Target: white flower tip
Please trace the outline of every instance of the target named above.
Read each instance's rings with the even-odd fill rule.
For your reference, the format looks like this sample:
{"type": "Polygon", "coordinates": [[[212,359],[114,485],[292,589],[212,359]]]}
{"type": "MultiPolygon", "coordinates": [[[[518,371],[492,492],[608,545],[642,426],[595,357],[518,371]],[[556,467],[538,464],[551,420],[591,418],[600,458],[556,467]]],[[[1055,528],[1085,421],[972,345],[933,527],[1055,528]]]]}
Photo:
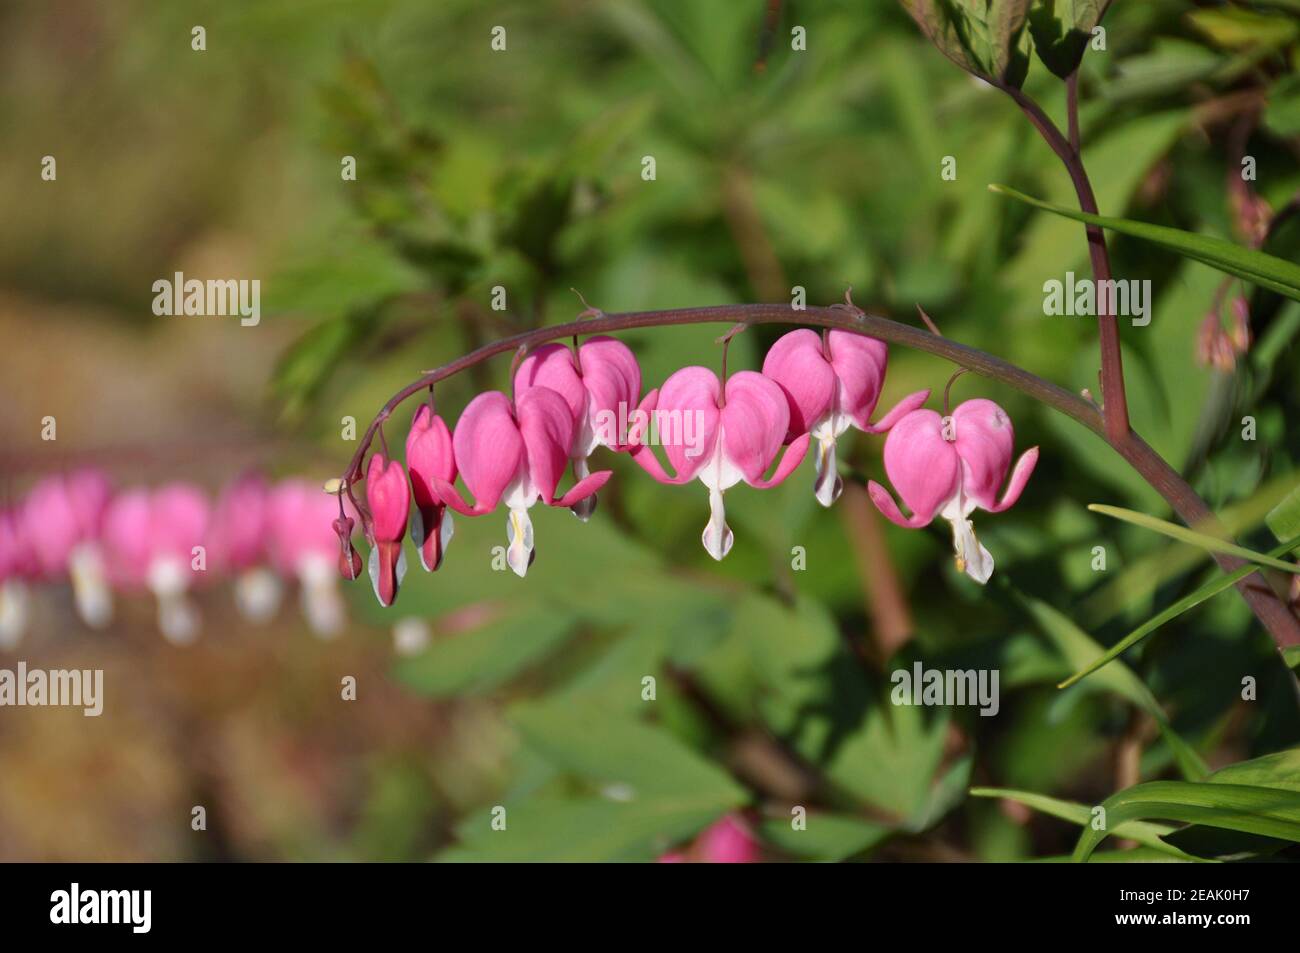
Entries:
{"type": "Polygon", "coordinates": [[[725,521],[725,513],[722,493],[716,490],[710,490],[710,519],[702,534],[702,541],[706,550],[715,560],[720,561],[729,553],[734,542],[734,535],[725,521]]]}
{"type": "Polygon", "coordinates": [[[534,540],[532,523],[526,509],[512,508],[507,521],[507,533],[510,544],[507,549],[507,562],[511,569],[521,578],[525,577],[534,555],[534,540]]]}
{"type": "Polygon", "coordinates": [[[167,593],[159,596],[158,607],[158,625],[165,638],[174,645],[183,646],[193,644],[197,639],[200,628],[200,618],[196,608],[182,593],[167,593]]]}
{"type": "Polygon", "coordinates": [[[814,494],[818,502],[825,507],[830,507],[842,493],[843,483],[838,473],[836,447],[836,443],[833,437],[821,437],[819,441],[816,459],[816,475],[814,485],[814,494]]]}
{"type": "Polygon", "coordinates": [[[269,622],[278,612],[282,596],[282,587],[276,575],[263,566],[243,572],[236,580],[234,591],[236,606],[243,617],[254,623],[263,624],[269,622]]]}
{"type": "Polygon", "coordinates": [[[993,574],[994,562],[992,555],[978,540],[974,532],[972,523],[968,520],[959,518],[952,521],[954,536],[954,550],[957,569],[979,584],[984,585],[993,574]]]}

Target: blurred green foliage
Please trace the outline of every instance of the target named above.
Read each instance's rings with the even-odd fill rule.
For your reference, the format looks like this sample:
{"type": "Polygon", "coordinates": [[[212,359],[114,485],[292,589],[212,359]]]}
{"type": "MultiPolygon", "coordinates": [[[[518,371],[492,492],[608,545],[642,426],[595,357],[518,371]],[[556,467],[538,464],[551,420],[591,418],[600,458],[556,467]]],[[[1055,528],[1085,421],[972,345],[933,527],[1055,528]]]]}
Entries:
{"type": "MultiPolygon", "coordinates": [[[[1240,599],[1228,592],[1170,622],[1117,662],[1063,692],[1053,686],[1164,606],[1218,575],[1203,553],[1088,512],[1099,501],[1169,517],[1161,499],[1091,433],[999,384],[966,376],[954,397],[990,396],[1015,419],[1017,449],[1040,444],[1043,455],[1023,500],[1005,515],[976,520],[999,568],[987,592],[954,572],[941,530],[904,531],[847,506],[816,507],[808,465],[779,489],[728,494],[736,550],[714,565],[697,542],[708,511],[701,487],[664,488],[608,453],[615,475],[586,526],[564,511],[535,512],[538,558],[525,581],[490,569],[491,548],[506,541],[500,515],[460,520],[444,567],[432,577],[413,568],[395,608],[382,611],[359,583],[356,610],[378,627],[410,615],[430,620],[431,647],[394,667],[392,689],[426,699],[466,737],[431,754],[432,786],[403,762],[377,772],[355,853],[370,857],[436,836],[427,853],[445,859],[648,859],[687,840],[727,810],[748,810],[771,856],[811,859],[1060,858],[1075,847],[1078,810],[1116,792],[1122,752],[1139,747],[1138,778],[1210,786],[1205,770],[1300,743],[1296,681],[1240,599]],[[889,672],[920,659],[929,668],[997,668],[1002,692],[999,716],[889,705],[889,672]],[[880,648],[882,586],[893,572],[910,612],[909,642],[894,653],[880,648]],[[1048,820],[966,794],[972,784],[1033,792],[1048,820]],[[508,808],[510,837],[490,829],[492,806],[508,808]],[[809,809],[807,831],[791,831],[791,806],[809,809]],[[1241,700],[1244,677],[1258,681],[1257,698],[1241,700]],[[806,549],[807,570],[792,569],[794,546],[806,549]]],[[[995,353],[1071,389],[1097,388],[1096,331],[1090,320],[1043,315],[1043,282],[1088,271],[1083,227],[989,193],[993,181],[1072,207],[1071,181],[1012,101],[939,55],[899,3],[787,0],[772,28],[761,0],[226,2],[152,12],[151,37],[205,22],[211,49],[198,68],[151,42],[121,55],[122,80],[166,62],[184,84],[238,83],[203,122],[222,155],[187,155],[246,171],[273,150],[274,185],[247,186],[278,201],[229,224],[263,234],[267,321],[295,329],[267,399],[283,426],[347,461],[336,423],[348,413],[364,423],[400,385],[488,340],[575,316],[574,288],[606,312],[781,299],[803,285],[812,304],[839,301],[849,285],[859,306],[910,322],[920,304],[949,337],[995,353]],[[340,179],[341,157],[356,157],[356,182],[340,179]],[[508,289],[506,312],[488,306],[495,285],[508,289]],[[792,27],[807,28],[807,51],[790,49],[792,27]],[[495,25],[507,27],[507,51],[489,48],[495,25]],[[643,156],[656,158],[656,180],[641,179],[643,156]],[[957,159],[956,180],[939,176],[945,156],[957,159]]],[[[1297,20],[1293,4],[1210,5],[1154,0],[1106,12],[1106,49],[1081,55],[1083,154],[1104,213],[1240,242],[1228,189],[1244,142],[1258,163],[1257,193],[1279,210],[1300,190],[1297,20]]],[[[1295,535],[1298,306],[1248,287],[1256,345],[1229,375],[1198,365],[1195,342],[1222,275],[1134,237],[1110,236],[1117,276],[1153,281],[1156,306],[1151,326],[1121,330],[1133,426],[1191,482],[1247,546],[1272,549],[1264,517],[1295,535]],[[1240,439],[1244,415],[1259,423],[1255,442],[1240,439]]],[[[629,333],[650,388],[683,364],[716,364],[715,328],[687,327],[629,333]]],[[[29,248],[4,245],[5,271],[48,288],[124,297],[116,255],[72,281],[30,266],[29,248]]],[[[952,368],[928,356],[893,350],[883,405],[923,386],[941,390],[952,368]]],[[[476,391],[506,384],[506,359],[439,385],[438,407],[451,423],[476,391]]],[[[1022,84],[1063,126],[1065,85],[1035,57],[1022,84]]],[[[1018,37],[1056,43],[1044,60],[1062,74],[1074,57],[1064,24],[1033,19],[1018,37]]],[[[843,444],[855,472],[883,481],[879,439],[852,433],[843,444]]],[[[732,346],[731,368],[757,368],[777,329],[749,329],[732,346]]],[[[72,224],[17,217],[34,248],[60,241],[72,224]]],[[[1145,860],[1173,827],[1145,826],[1140,848],[1099,854],[1145,860]]],[[[1268,251],[1291,262],[1300,250],[1294,221],[1269,237],[1268,251]]],[[[190,215],[218,214],[215,197],[189,194],[190,215]]],[[[395,447],[409,418],[403,409],[388,427],[395,447]]]]}
{"type": "MultiPolygon", "coordinates": [[[[994,396],[1013,413],[1019,446],[1044,445],[1039,471],[1017,509],[980,524],[1004,584],[979,592],[951,569],[941,533],[881,529],[913,616],[913,640],[894,658],[880,656],[873,557],[854,547],[863,516],[814,506],[804,473],[764,495],[742,488],[728,496],[738,546],[715,567],[698,546],[704,493],[655,485],[620,458],[595,520],[584,527],[561,511],[537,516],[538,559],[525,582],[489,569],[491,547],[504,540],[497,516],[461,521],[445,567],[435,576],[412,575],[395,612],[431,618],[437,635],[425,654],[397,665],[398,683],[449,705],[468,694],[494,698],[515,742],[493,802],[509,810],[511,838],[496,837],[484,803],[464,804],[447,859],[647,859],[685,840],[726,809],[753,809],[773,855],[819,859],[959,853],[998,859],[1070,851],[1069,827],[1033,824],[1028,831],[964,798],[973,778],[1100,801],[1116,784],[1117,750],[1137,739],[1141,778],[1204,778],[1209,763],[1294,745],[1300,736],[1294,681],[1240,602],[1227,595],[1172,622],[1126,658],[1064,692],[1052,686],[1156,610],[1208,578],[1204,556],[1098,519],[1083,506],[1110,500],[1166,516],[1159,497],[1081,428],[992,383],[964,380],[956,393],[994,396]],[[997,667],[1005,699],[998,718],[888,705],[888,672],[919,657],[930,667],[997,667]],[[811,809],[806,841],[788,823],[792,803],[811,809]],[[1239,700],[1244,676],[1260,681],[1258,701],[1239,700]],[[806,547],[808,570],[791,570],[792,546],[806,547]],[[642,699],[643,676],[655,677],[655,702],[642,699]],[[1107,550],[1106,572],[1091,566],[1096,545],[1107,550]],[[484,625],[460,624],[469,610],[488,613],[484,625]]],[[[860,3],[784,4],[763,69],[754,69],[765,4],[618,2],[390,10],[404,28],[350,35],[319,98],[325,152],[357,155],[358,182],[329,188],[345,226],[316,235],[331,251],[303,258],[279,305],[318,319],[281,367],[280,399],[294,416],[322,429],[345,408],[363,417],[399,382],[489,339],[573,316],[581,307],[568,288],[608,311],[787,298],[794,284],[828,304],[851,285],[857,302],[908,321],[919,303],[951,337],[991,350],[1069,387],[1095,387],[1095,332],[1087,321],[1042,315],[1043,282],[1088,268],[1079,225],[990,196],[986,184],[1000,180],[1066,206],[1075,201],[1068,177],[1011,102],[938,57],[898,6],[860,3]],[[792,26],[807,28],[807,52],[787,49],[792,26]],[[508,289],[507,312],[487,307],[493,285],[508,289]],[[493,25],[507,26],[508,51],[490,51],[493,25]],[[656,180],[641,180],[642,156],[656,158],[656,180]],[[938,175],[946,155],[957,158],[956,181],[938,175]]],[[[1165,1],[1110,12],[1106,48],[1082,57],[1084,154],[1103,212],[1240,242],[1227,192],[1236,126],[1246,122],[1261,196],[1278,209],[1300,188],[1285,108],[1293,84],[1294,20],[1282,11],[1205,10],[1165,1]]],[[[1153,280],[1157,303],[1151,327],[1123,330],[1134,425],[1219,508],[1239,507],[1238,533],[1257,542],[1263,514],[1295,484],[1295,324],[1275,295],[1252,295],[1256,336],[1282,335],[1226,376],[1196,364],[1196,337],[1222,276],[1141,240],[1111,235],[1117,274],[1153,280]],[[1255,443],[1238,437],[1244,413],[1260,421],[1255,443]]],[[[652,387],[679,365],[717,361],[712,328],[646,330],[629,335],[652,387]]],[[[941,387],[950,370],[928,357],[894,351],[885,402],[920,386],[941,387]]],[[[450,416],[478,389],[504,383],[505,361],[438,388],[439,407],[450,416]]],[[[1029,70],[1024,88],[1060,116],[1065,86],[1042,67],[1029,70]]],[[[731,365],[755,367],[775,330],[742,334],[731,365]]],[[[853,466],[879,479],[878,441],[856,437],[853,466]]],[[[1272,255],[1294,258],[1300,230],[1283,228],[1269,242],[1272,255]]]]}

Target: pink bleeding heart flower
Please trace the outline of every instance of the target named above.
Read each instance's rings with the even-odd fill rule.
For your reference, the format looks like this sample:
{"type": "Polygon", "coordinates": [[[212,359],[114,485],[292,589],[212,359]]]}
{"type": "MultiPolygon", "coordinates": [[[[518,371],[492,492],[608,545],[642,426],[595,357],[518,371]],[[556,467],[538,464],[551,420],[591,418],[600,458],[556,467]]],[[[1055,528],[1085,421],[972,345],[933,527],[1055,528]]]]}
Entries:
{"type": "Polygon", "coordinates": [[[15,647],[26,630],[28,611],[28,581],[37,575],[38,567],[37,559],[26,538],[24,522],[18,509],[0,509],[0,648],[7,649],[15,647]]]}
{"type": "Polygon", "coordinates": [[[414,500],[411,516],[411,536],[419,551],[422,564],[427,571],[438,570],[454,532],[454,522],[433,481],[454,482],[457,472],[451,433],[443,419],[435,414],[430,404],[422,404],[416,411],[406,442],[406,463],[409,470],[414,500]]]}
{"type": "Polygon", "coordinates": [[[756,863],[760,861],[760,845],[742,820],[734,815],[728,814],[706,829],[697,840],[696,848],[702,861],[708,863],[756,863]]]}
{"type": "Polygon", "coordinates": [[[47,477],[33,487],[23,504],[25,536],[32,548],[41,578],[49,580],[67,575],[71,579],[77,612],[88,625],[98,628],[107,624],[112,614],[112,600],[101,550],[100,536],[102,522],[111,494],[110,484],[106,476],[97,470],[88,469],[47,477]]]}
{"type": "Polygon", "coordinates": [[[652,441],[656,435],[677,475],[670,477],[645,443],[639,443],[631,457],[660,483],[683,484],[696,477],[708,488],[711,517],[702,534],[703,545],[712,557],[720,561],[730,550],[735,538],[725,520],[724,491],[742,481],[756,488],[769,488],[782,482],[804,459],[810,438],[806,433],[795,437],[770,480],[763,476],[779,455],[788,431],[790,413],[787,399],[778,384],[758,373],[744,370],[729,377],[724,389],[714,371],[693,365],[673,373],[659,390],[649,392],[637,412],[649,423],[652,441]]]}
{"type": "MultiPolygon", "coordinates": [[[[345,621],[345,608],[338,588],[336,565],[340,542],[333,525],[339,518],[339,499],[304,480],[292,479],[280,482],[272,489],[268,498],[268,553],[273,566],[281,575],[299,581],[300,610],[314,633],[323,638],[333,637],[340,632],[345,621]]],[[[346,519],[354,525],[353,515],[346,519]]],[[[350,535],[346,541],[351,550],[350,535]]]]}
{"type": "Polygon", "coordinates": [[[523,578],[532,559],[534,547],[533,527],[527,511],[539,500],[550,506],[570,507],[594,493],[608,481],[611,471],[599,471],[579,481],[560,498],[555,495],[573,440],[575,426],[571,408],[562,395],[546,386],[534,385],[513,403],[502,392],[492,391],[478,395],[467,406],[454,430],[453,447],[461,478],[476,500],[470,507],[450,482],[434,477],[434,485],[443,501],[465,516],[478,516],[493,510],[503,498],[509,510],[507,562],[515,573],[523,578]]]}
{"type": "Polygon", "coordinates": [[[991,554],[976,538],[969,516],[977,507],[991,513],[1003,512],[1017,502],[1037,463],[1038,447],[1030,448],[1018,459],[1001,499],[996,496],[1007,475],[1013,454],[1014,434],[1011,418],[995,402],[978,398],[961,403],[947,419],[931,409],[910,412],[891,429],[884,446],[884,466],[889,479],[913,515],[906,518],[885,488],[871,480],[868,493],[882,514],[901,527],[916,528],[929,524],[937,514],[952,523],[957,569],[983,585],[995,568],[991,554]]]}
{"type": "Polygon", "coordinates": [[[196,582],[195,572],[206,569],[206,537],[209,527],[209,503],[200,490],[187,484],[172,484],[152,491],[140,489],[119,494],[111,500],[104,516],[103,538],[110,579],[123,589],[148,588],[158,599],[158,623],[165,637],[178,644],[188,643],[198,636],[199,614],[185,594],[196,582]]]}
{"type": "Polygon", "coordinates": [[[887,368],[888,355],[886,343],[864,335],[832,329],[824,337],[806,327],[785,334],[772,345],[765,358],[762,373],[779,384],[789,401],[790,419],[787,441],[807,432],[818,442],[814,494],[821,504],[829,507],[842,492],[842,481],[837,473],[836,440],[851,425],[866,433],[884,433],[906,414],[922,406],[929,397],[929,389],[907,395],[876,424],[869,422],[879,400],[887,368]]]}
{"type": "MultiPolygon", "coordinates": [[[[590,475],[588,459],[597,446],[605,446],[617,452],[630,450],[628,419],[639,398],[641,382],[640,369],[633,352],[622,342],[606,336],[595,336],[580,345],[576,354],[565,344],[549,344],[536,348],[521,363],[515,374],[514,389],[517,401],[535,386],[547,387],[560,395],[569,406],[575,425],[569,455],[572,460],[575,480],[580,482],[590,475]]],[[[593,493],[573,506],[574,514],[585,521],[594,512],[596,497],[593,493]]]]}
{"type": "Polygon", "coordinates": [[[371,515],[369,527],[371,548],[369,563],[369,571],[376,595],[381,605],[387,607],[393,603],[406,572],[406,562],[402,544],[410,511],[411,491],[405,470],[399,462],[386,459],[381,452],[372,456],[366,472],[365,484],[367,504],[371,515]]]}
{"type": "Polygon", "coordinates": [[[266,564],[269,559],[270,519],[270,486],[259,474],[246,474],[225,487],[218,498],[213,515],[210,554],[214,567],[235,577],[234,590],[236,605],[243,616],[255,622],[266,622],[277,613],[282,597],[282,588],[275,574],[266,564]]]}

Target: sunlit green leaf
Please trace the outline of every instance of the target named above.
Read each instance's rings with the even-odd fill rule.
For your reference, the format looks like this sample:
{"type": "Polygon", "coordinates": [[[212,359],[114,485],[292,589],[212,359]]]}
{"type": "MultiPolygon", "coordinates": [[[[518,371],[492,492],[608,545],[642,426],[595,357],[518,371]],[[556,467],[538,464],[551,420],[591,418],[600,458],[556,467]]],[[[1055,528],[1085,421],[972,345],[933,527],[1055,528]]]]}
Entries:
{"type": "Polygon", "coordinates": [[[1039,200],[1006,186],[994,184],[988,187],[993,191],[1060,216],[1095,225],[1150,242],[1187,257],[1291,298],[1300,300],[1300,266],[1259,250],[1244,247],[1221,239],[1145,222],[1090,214],[1039,200]]]}
{"type": "MultiPolygon", "coordinates": [[[[1089,826],[1093,820],[1093,812],[1090,806],[1031,792],[997,788],[975,787],[968,792],[975,797],[1004,798],[1083,827],[1089,826]]],[[[1182,851],[1171,846],[1161,839],[1162,835],[1172,832],[1174,827],[1134,820],[1127,822],[1116,832],[1116,836],[1128,838],[1164,854],[1183,860],[1195,859],[1182,851]]]]}
{"type": "MultiPolygon", "coordinates": [[[[1232,586],[1252,573],[1258,571],[1256,565],[1247,565],[1233,572],[1215,579],[1180,599],[1132,631],[1086,667],[1060,683],[1058,688],[1066,688],[1094,672],[1123,653],[1163,625],[1232,586]]],[[[1283,555],[1300,544],[1300,537],[1276,548],[1268,556],[1273,557],[1283,555]]]]}
{"type": "Polygon", "coordinates": [[[1156,532],[1209,551],[1235,556],[1260,565],[1290,573],[1300,573],[1300,564],[1290,563],[1269,555],[1261,554],[1221,539],[1138,512],[1103,504],[1089,504],[1088,509],[1156,532]]]}
{"type": "Polygon", "coordinates": [[[1102,805],[1106,812],[1106,829],[1098,831],[1086,826],[1073,854],[1075,861],[1086,861],[1099,843],[1112,834],[1117,834],[1124,823],[1140,819],[1174,820],[1300,842],[1300,794],[1281,789],[1229,784],[1154,781],[1133,786],[1108,798],[1102,805]]]}

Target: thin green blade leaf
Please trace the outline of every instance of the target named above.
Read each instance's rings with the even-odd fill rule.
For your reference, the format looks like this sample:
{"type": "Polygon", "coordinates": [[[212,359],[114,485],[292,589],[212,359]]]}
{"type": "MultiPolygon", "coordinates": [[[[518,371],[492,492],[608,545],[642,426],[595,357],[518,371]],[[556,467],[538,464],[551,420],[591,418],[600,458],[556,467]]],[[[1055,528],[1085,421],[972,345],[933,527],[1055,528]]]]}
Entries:
{"type": "MultiPolygon", "coordinates": [[[[1208,766],[1196,750],[1173,729],[1165,712],[1151,691],[1131,669],[1121,664],[1107,670],[1091,687],[1110,691],[1134,703],[1154,718],[1183,776],[1188,780],[1202,780],[1209,772],[1208,766]]],[[[1071,620],[1054,607],[1011,586],[1004,575],[1000,583],[1029,614],[1048,638],[1053,642],[1069,667],[1081,666],[1101,652],[1101,646],[1071,620]]]]}
{"type": "Polygon", "coordinates": [[[1154,781],[1133,786],[1110,797],[1101,805],[1105,810],[1105,830],[1085,828],[1073,854],[1075,862],[1086,862],[1096,847],[1107,837],[1119,833],[1124,824],[1135,820],[1155,818],[1178,821],[1300,842],[1300,794],[1281,789],[1221,783],[1154,781]]]}
{"type": "MultiPolygon", "coordinates": [[[[1139,626],[1086,667],[1058,684],[1058,688],[1067,688],[1096,671],[1122,654],[1150,634],[1173,619],[1231,587],[1247,576],[1257,571],[1257,566],[1250,565],[1215,579],[1179,600],[1139,626]]],[[[1276,548],[1268,554],[1271,558],[1283,555],[1300,544],[1300,537],[1276,548]]]]}
{"type": "Polygon", "coordinates": [[[1103,504],[1089,504],[1087,509],[1133,524],[1210,551],[1236,556],[1254,563],[1294,574],[1300,574],[1300,565],[1256,552],[1215,537],[1135,511],[1103,504]]]}
{"type": "MultiPolygon", "coordinates": [[[[969,794],[974,797],[997,798],[1011,800],[1048,815],[1085,827],[1092,822],[1092,809],[1086,805],[1032,792],[1009,789],[979,787],[970,789],[969,794]]],[[[1141,821],[1126,822],[1116,833],[1167,855],[1182,860],[1193,860],[1197,859],[1162,840],[1162,835],[1171,833],[1176,829],[1167,825],[1153,824],[1141,821]]]]}
{"type": "Polygon", "coordinates": [[[1293,299],[1300,300],[1300,266],[1264,252],[1240,246],[1224,240],[1163,226],[1120,218],[1090,214],[1043,201],[1002,185],[990,184],[988,189],[1054,214],[1148,241],[1202,263],[1293,299]]]}

